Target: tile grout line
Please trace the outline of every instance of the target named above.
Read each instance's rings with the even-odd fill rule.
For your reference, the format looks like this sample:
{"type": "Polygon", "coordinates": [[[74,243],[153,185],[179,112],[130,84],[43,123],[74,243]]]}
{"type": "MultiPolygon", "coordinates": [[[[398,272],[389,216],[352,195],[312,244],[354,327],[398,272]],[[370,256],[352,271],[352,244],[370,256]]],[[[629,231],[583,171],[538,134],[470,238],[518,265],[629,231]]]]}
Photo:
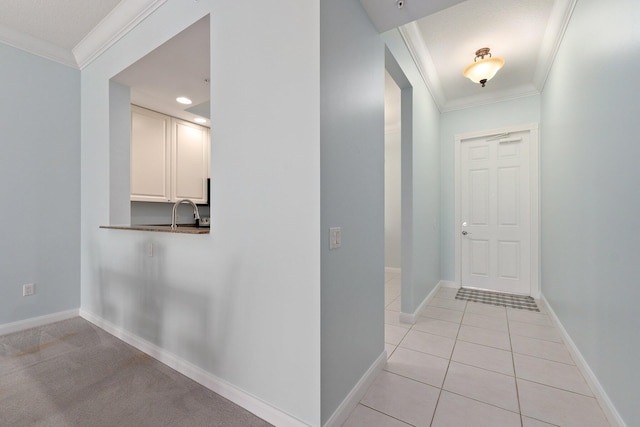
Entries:
{"type": "Polygon", "coordinates": [[[517,378],[517,373],[515,363],[515,359],[511,337],[510,327],[510,323],[508,311],[505,307],[505,313],[507,321],[507,331],[509,342],[511,356],[512,360],[512,364],[514,373],[514,381],[516,392],[516,396],[518,404],[518,411],[519,411],[521,427],[523,427],[524,423],[521,404],[519,393],[518,383],[517,378]]]}
{"type": "MultiPolygon", "coordinates": [[[[424,317],[434,320],[443,321],[457,324],[457,329],[455,337],[453,337],[453,345],[451,352],[449,354],[448,361],[441,385],[438,387],[439,391],[430,424],[431,427],[435,421],[435,415],[438,409],[439,402],[442,396],[442,392],[444,391],[444,384],[453,360],[452,358],[456,348],[464,318],[467,313],[483,316],[483,313],[475,313],[467,311],[469,306],[468,301],[465,301],[464,309],[462,311],[462,317],[458,322],[454,321],[425,316],[424,317]]],[[[524,423],[522,409],[517,381],[518,377],[516,373],[515,362],[515,351],[514,353],[510,328],[512,319],[509,318],[507,307],[502,307],[505,311],[505,319],[507,322],[507,328],[506,333],[509,340],[509,352],[511,353],[512,363],[514,374],[513,378],[516,386],[516,393],[518,404],[518,410],[516,411],[506,409],[496,405],[451,392],[453,394],[479,402],[496,408],[505,410],[519,415],[521,427],[524,423]]],[[[452,338],[452,337],[437,334],[427,331],[423,331],[415,328],[415,324],[412,324],[407,330],[398,344],[393,346],[394,348],[391,354],[393,354],[406,338],[411,331],[415,331],[424,334],[442,337],[445,338],[452,338]]],[[[530,382],[558,389],[559,390],[568,392],[586,397],[592,397],[568,390],[563,389],[536,382],[537,381],[530,381],[530,382]]],[[[523,354],[526,356],[563,364],[569,366],[575,366],[569,364],[540,357],[523,354]]],[[[389,371],[389,372],[399,376],[405,378],[433,387],[433,385],[408,377],[395,373],[389,371]]],[[[412,350],[419,353],[426,354],[435,357],[442,358],[440,356],[419,350],[412,350]]],[[[454,310],[449,307],[443,307],[433,306],[436,308],[444,310],[460,312],[458,310],[454,310]]],[[[516,322],[530,324],[540,326],[547,326],[537,324],[515,319],[516,322]]],[[[506,349],[489,346],[483,344],[473,343],[475,344],[497,349],[504,351],[506,349]]],[[[502,374],[502,372],[497,372],[490,369],[480,368],[480,369],[491,372],[502,374]]],[[[541,338],[529,337],[522,335],[517,335],[531,339],[539,339],[541,338]]],[[[541,339],[543,341],[557,343],[554,341],[541,339]]],[[[486,328],[479,328],[493,331],[494,329],[486,328]]],[[[492,316],[484,315],[484,317],[490,317],[492,316]]],[[[495,330],[497,332],[505,332],[503,331],[495,330]]],[[[390,416],[383,412],[380,413],[390,416]]],[[[547,314],[542,312],[539,314],[547,314]]],[[[467,342],[465,340],[460,341],[467,342]]],[[[467,365],[470,366],[476,366],[472,365],[467,365]]]]}
{"type": "Polygon", "coordinates": [[[570,390],[568,390],[555,386],[523,378],[518,378],[522,381],[528,382],[534,384],[540,385],[545,387],[552,388],[556,390],[561,391],[579,396],[593,399],[597,401],[597,399],[594,394],[590,396],[585,394],[570,390]]]}
{"type": "MultiPolygon", "coordinates": [[[[512,323],[516,323],[517,325],[524,324],[543,329],[550,329],[558,330],[553,325],[541,324],[535,321],[531,322],[517,317],[512,319],[509,315],[510,310],[517,310],[502,306],[504,310],[507,327],[506,333],[509,340],[509,352],[511,353],[513,377],[518,405],[517,411],[511,410],[454,392],[449,393],[500,409],[519,415],[520,422],[520,426],[524,427],[524,415],[522,411],[522,404],[519,389],[518,378],[522,381],[565,392],[577,396],[594,399],[599,404],[596,397],[572,390],[568,390],[560,386],[556,386],[543,383],[535,379],[530,379],[520,378],[516,370],[515,359],[516,354],[538,360],[551,362],[570,367],[577,367],[574,362],[573,364],[535,355],[528,354],[519,352],[515,352],[511,335],[511,329],[512,323]]],[[[453,360],[452,358],[457,346],[457,341],[468,342],[473,344],[504,351],[506,349],[459,339],[462,326],[474,326],[472,325],[464,325],[463,322],[467,313],[485,317],[493,317],[482,313],[475,313],[469,310],[469,301],[464,301],[464,308],[462,312],[462,318],[458,321],[446,320],[435,317],[423,316],[421,312],[419,317],[425,317],[429,319],[457,324],[457,329],[451,351],[449,355],[442,382],[439,387],[437,386],[392,372],[387,371],[396,375],[439,389],[429,426],[434,426],[435,418],[444,389],[444,385],[453,360]]],[[[453,337],[438,334],[428,331],[423,331],[415,328],[416,324],[412,324],[406,331],[398,344],[393,347],[392,354],[400,347],[411,331],[415,331],[419,333],[451,339],[453,337]]],[[[566,344],[562,338],[559,342],[552,339],[543,338],[514,333],[514,336],[537,341],[549,343],[558,344],[566,348],[566,344]]],[[[406,349],[446,360],[447,359],[437,355],[419,350],[406,349]]],[[[460,362],[465,365],[481,369],[487,371],[510,376],[510,375],[484,368],[460,362]]],[[[450,307],[431,306],[434,308],[454,312],[461,312],[450,307]]],[[[475,326],[476,328],[490,331],[501,332],[505,332],[495,329],[475,326]]],[[[540,311],[539,314],[543,316],[548,317],[547,311],[540,311]]],[[[555,425],[534,417],[527,417],[536,420],[553,425],[555,425]]],[[[376,411],[382,413],[392,418],[398,419],[380,411],[376,411]]],[[[475,304],[487,305],[480,302],[475,304]]],[[[528,311],[522,311],[524,314],[528,311]]],[[[581,377],[584,377],[581,372],[581,377]]]]}
{"type": "Polygon", "coordinates": [[[488,403],[484,401],[464,395],[459,393],[447,390],[443,390],[451,394],[462,397],[462,398],[474,401],[484,405],[493,407],[494,408],[509,412],[513,414],[520,415],[520,413],[513,410],[502,407],[492,403],[488,403]]]}
{"type": "Polygon", "coordinates": [[[573,363],[569,363],[547,358],[534,355],[532,355],[520,352],[515,352],[514,350],[513,354],[517,354],[522,356],[534,358],[539,359],[545,361],[557,363],[571,367],[578,367],[573,363]]]}
{"type": "Polygon", "coordinates": [[[455,350],[458,336],[462,325],[462,321],[466,312],[468,302],[465,301],[465,307],[463,311],[463,315],[461,319],[457,329],[456,336],[454,339],[454,344],[449,355],[449,359],[445,373],[443,377],[442,382],[436,403],[430,423],[430,427],[432,427],[435,420],[435,416],[438,408],[438,405],[444,389],[444,384],[447,377],[448,373],[452,360],[453,354],[455,350]]]}
{"type": "Polygon", "coordinates": [[[415,427],[414,425],[400,419],[392,415],[386,413],[380,410],[361,402],[358,402],[358,404],[370,409],[383,415],[398,421],[406,425],[415,427]]]}

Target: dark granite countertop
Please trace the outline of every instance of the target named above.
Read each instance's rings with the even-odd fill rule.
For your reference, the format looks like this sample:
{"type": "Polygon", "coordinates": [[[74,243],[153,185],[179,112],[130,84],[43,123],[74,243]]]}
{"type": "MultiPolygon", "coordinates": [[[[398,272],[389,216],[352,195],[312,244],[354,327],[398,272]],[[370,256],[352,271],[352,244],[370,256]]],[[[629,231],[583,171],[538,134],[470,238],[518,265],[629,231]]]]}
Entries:
{"type": "Polygon", "coordinates": [[[195,224],[178,224],[177,229],[172,229],[170,225],[120,225],[100,226],[100,228],[108,229],[127,230],[141,231],[160,232],[191,234],[209,234],[211,230],[207,227],[196,227],[195,224]]]}

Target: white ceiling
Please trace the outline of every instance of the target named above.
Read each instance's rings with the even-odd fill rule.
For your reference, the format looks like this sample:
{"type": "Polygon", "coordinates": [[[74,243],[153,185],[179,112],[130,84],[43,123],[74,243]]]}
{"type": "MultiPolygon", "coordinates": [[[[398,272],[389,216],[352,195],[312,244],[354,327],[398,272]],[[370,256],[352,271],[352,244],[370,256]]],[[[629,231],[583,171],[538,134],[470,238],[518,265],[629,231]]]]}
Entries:
{"type": "Polygon", "coordinates": [[[379,29],[393,28],[401,23],[399,30],[440,110],[444,112],[509,99],[540,93],[542,89],[576,0],[469,0],[465,1],[443,0],[434,3],[444,8],[420,19],[410,21],[416,14],[407,14],[406,9],[412,12],[411,6],[415,3],[423,3],[423,0],[405,0],[403,9],[396,8],[394,0],[382,2],[371,0],[360,0],[379,29]],[[476,49],[489,46],[493,55],[504,58],[506,64],[491,81],[483,88],[464,77],[461,72],[474,58],[476,49]]]}
{"type": "Polygon", "coordinates": [[[107,15],[113,10],[120,0],[101,0],[97,1],[75,0],[2,0],[0,4],[0,26],[4,27],[46,42],[56,47],[70,51],[107,15]]]}
{"type": "MultiPolygon", "coordinates": [[[[540,93],[576,0],[405,0],[402,8],[397,8],[397,0],[360,0],[379,32],[398,28],[441,112],[533,94],[540,93]],[[473,60],[475,49],[488,46],[494,55],[505,58],[505,67],[483,88],[462,76],[462,69],[473,60]]],[[[82,69],[163,3],[167,0],[0,0],[0,42],[5,43],[64,64],[82,69]]],[[[163,85],[181,79],[166,77],[157,80],[163,85]]],[[[142,91],[148,94],[153,90],[148,83],[142,91]]],[[[183,67],[175,67],[178,73],[183,67]]]]}
{"type": "Polygon", "coordinates": [[[7,44],[66,65],[77,68],[83,68],[159,7],[168,0],[0,0],[0,42],[7,44]]]}

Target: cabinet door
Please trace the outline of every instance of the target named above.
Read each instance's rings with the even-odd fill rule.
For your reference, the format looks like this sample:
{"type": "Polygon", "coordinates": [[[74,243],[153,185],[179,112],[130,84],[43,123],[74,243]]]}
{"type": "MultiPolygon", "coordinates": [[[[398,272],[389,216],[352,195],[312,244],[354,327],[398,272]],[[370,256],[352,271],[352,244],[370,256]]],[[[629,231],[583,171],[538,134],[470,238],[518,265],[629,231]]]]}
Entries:
{"type": "Polygon", "coordinates": [[[138,107],[132,105],[131,116],[131,201],[169,202],[170,198],[170,144],[170,131],[171,117],[138,107]]]}
{"type": "Polygon", "coordinates": [[[172,179],[172,200],[189,199],[197,203],[207,203],[208,198],[207,189],[207,179],[209,175],[209,129],[195,124],[177,119],[173,119],[173,156],[172,179]]]}

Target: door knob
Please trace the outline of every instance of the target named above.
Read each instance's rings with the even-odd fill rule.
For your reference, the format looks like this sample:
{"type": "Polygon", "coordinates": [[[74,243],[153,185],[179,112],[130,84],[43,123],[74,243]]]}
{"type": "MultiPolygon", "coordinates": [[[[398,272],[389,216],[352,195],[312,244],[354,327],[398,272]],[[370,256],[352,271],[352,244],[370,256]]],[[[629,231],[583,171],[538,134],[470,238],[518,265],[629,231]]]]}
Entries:
{"type": "Polygon", "coordinates": [[[466,231],[462,231],[462,235],[465,236],[469,234],[471,234],[466,231]]]}

